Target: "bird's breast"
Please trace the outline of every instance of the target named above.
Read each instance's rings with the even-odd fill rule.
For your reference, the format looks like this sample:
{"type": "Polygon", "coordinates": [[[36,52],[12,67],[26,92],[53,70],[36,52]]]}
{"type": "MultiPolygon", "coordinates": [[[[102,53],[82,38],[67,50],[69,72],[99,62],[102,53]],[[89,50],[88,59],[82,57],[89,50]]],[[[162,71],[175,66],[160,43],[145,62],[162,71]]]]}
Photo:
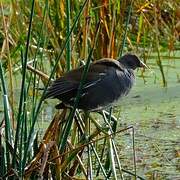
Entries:
{"type": "Polygon", "coordinates": [[[123,71],[118,71],[117,69],[116,73],[117,83],[118,81],[116,91],[120,90],[119,91],[119,93],[117,93],[119,97],[124,96],[126,96],[128,94],[132,87],[135,81],[135,79],[134,72],[131,70],[126,69],[122,72],[123,71]]]}

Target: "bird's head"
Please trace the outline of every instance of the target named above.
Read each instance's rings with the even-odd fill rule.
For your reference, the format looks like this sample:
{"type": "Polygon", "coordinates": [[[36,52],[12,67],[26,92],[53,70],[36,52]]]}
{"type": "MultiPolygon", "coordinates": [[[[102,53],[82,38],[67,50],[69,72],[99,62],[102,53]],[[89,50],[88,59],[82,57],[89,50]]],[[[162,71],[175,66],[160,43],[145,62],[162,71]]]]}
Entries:
{"type": "Polygon", "coordinates": [[[127,68],[135,70],[136,68],[141,67],[147,68],[147,67],[136,55],[130,54],[125,54],[127,55],[122,56],[119,60],[121,64],[122,64],[127,68]]]}

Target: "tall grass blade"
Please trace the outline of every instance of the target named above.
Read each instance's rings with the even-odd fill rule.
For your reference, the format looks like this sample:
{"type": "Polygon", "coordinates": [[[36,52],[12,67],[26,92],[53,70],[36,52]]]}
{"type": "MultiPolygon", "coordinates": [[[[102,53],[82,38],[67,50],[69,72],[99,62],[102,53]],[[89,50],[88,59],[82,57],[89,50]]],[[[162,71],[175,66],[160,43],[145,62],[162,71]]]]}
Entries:
{"type": "MultiPolygon", "coordinates": [[[[67,70],[68,72],[71,68],[71,37],[69,37],[66,48],[66,64],[67,70]]],[[[71,23],[70,18],[71,20],[70,14],[71,10],[70,5],[70,0],[66,0],[66,17],[67,15],[66,20],[66,29],[67,33],[66,31],[67,36],[69,35],[70,31],[70,25],[71,23]]]]}
{"type": "Polygon", "coordinates": [[[2,137],[0,133],[0,168],[1,166],[0,171],[0,177],[3,177],[6,171],[7,165],[6,167],[5,158],[5,151],[2,141],[2,137]]]}
{"type": "Polygon", "coordinates": [[[156,5],[154,8],[155,22],[155,41],[156,45],[157,53],[158,56],[156,61],[158,66],[159,66],[160,71],[162,76],[163,84],[164,87],[167,86],[167,82],[165,77],[164,70],[161,59],[160,54],[159,40],[159,36],[158,23],[157,19],[159,18],[157,18],[156,5]]]}
{"type": "Polygon", "coordinates": [[[107,178],[107,174],[106,174],[105,170],[101,161],[103,160],[101,159],[100,159],[98,154],[95,148],[91,142],[91,146],[92,150],[93,151],[98,162],[99,166],[102,171],[103,174],[105,178],[107,178]]]}
{"type": "Polygon", "coordinates": [[[130,19],[132,9],[133,1],[134,0],[131,0],[130,5],[128,7],[128,15],[126,20],[125,31],[124,31],[122,43],[121,48],[119,52],[118,58],[119,57],[120,58],[122,56],[123,52],[123,50],[125,46],[127,35],[128,26],[130,19]]]}
{"type": "Polygon", "coordinates": [[[65,48],[66,48],[68,41],[72,33],[75,28],[85,6],[88,1],[89,0],[85,0],[76,18],[75,19],[75,20],[70,31],[70,32],[67,37],[58,56],[57,56],[55,60],[55,64],[49,77],[49,79],[45,87],[42,95],[38,105],[37,106],[33,119],[29,134],[27,142],[27,146],[24,153],[23,164],[23,169],[24,169],[26,162],[28,151],[29,147],[28,146],[31,139],[31,137],[33,133],[35,124],[41,107],[42,103],[44,99],[44,96],[48,86],[51,81],[51,80],[55,73],[57,66],[65,48]]]}
{"type": "Polygon", "coordinates": [[[4,112],[5,126],[5,141],[6,145],[5,152],[6,156],[7,170],[10,166],[10,150],[8,146],[8,143],[11,143],[12,145],[12,141],[11,136],[12,136],[11,132],[10,115],[10,108],[8,98],[6,86],[4,75],[2,64],[2,62],[0,59],[0,75],[2,87],[3,95],[4,112]]]}
{"type": "Polygon", "coordinates": [[[5,48],[7,52],[8,66],[9,77],[10,87],[10,92],[9,101],[11,106],[12,112],[12,121],[13,129],[15,124],[14,119],[14,93],[13,89],[14,91],[13,78],[12,61],[10,55],[9,41],[8,30],[9,29],[8,26],[8,21],[7,21],[5,16],[4,15],[3,5],[1,1],[0,6],[1,4],[1,10],[3,22],[3,26],[5,35],[5,42],[6,46],[5,48]]]}
{"type": "Polygon", "coordinates": [[[81,93],[86,77],[90,64],[92,55],[96,44],[97,39],[100,26],[100,21],[97,26],[96,33],[95,31],[95,36],[92,47],[89,54],[86,64],[83,71],[79,87],[78,86],[78,91],[76,96],[73,108],[70,113],[66,124],[63,132],[62,135],[60,142],[60,152],[63,152],[64,148],[65,148],[68,136],[70,132],[71,126],[73,122],[73,118],[75,114],[77,106],[78,106],[79,101],[81,93]]]}
{"type": "Polygon", "coordinates": [[[141,12],[139,19],[138,30],[137,40],[136,41],[138,45],[140,41],[140,37],[143,29],[142,30],[143,24],[143,15],[141,12]]]}
{"type": "Polygon", "coordinates": [[[12,163],[12,168],[14,168],[15,167],[16,157],[18,142],[19,138],[20,128],[22,123],[22,119],[21,119],[23,112],[23,105],[26,100],[24,96],[25,83],[26,77],[27,64],[28,56],[28,52],[30,40],[31,31],[33,15],[34,13],[34,6],[35,2],[36,1],[32,0],[32,4],[30,18],[29,26],[28,31],[26,46],[25,55],[23,59],[22,70],[22,75],[21,92],[19,104],[18,114],[17,121],[17,125],[15,139],[14,149],[12,163]]]}

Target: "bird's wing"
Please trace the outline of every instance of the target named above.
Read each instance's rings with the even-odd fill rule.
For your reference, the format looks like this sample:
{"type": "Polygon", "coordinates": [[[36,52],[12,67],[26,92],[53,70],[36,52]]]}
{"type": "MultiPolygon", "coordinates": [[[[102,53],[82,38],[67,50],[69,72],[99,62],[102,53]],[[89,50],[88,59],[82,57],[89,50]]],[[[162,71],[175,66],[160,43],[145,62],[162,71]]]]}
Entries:
{"type": "MultiPolygon", "coordinates": [[[[86,83],[85,84],[89,82],[95,81],[102,78],[107,72],[107,71],[109,67],[113,67],[122,71],[124,71],[124,69],[119,61],[109,58],[104,58],[97,61],[96,61],[91,64],[87,74],[86,81],[86,83]]],[[[84,67],[84,66],[79,67],[81,68],[75,69],[65,74],[64,77],[68,80],[73,81],[80,82],[81,78],[82,78],[82,74],[84,67]]]]}
{"type": "MultiPolygon", "coordinates": [[[[78,68],[64,74],[65,75],[61,77],[54,81],[50,87],[49,87],[45,96],[45,98],[55,98],[58,96],[62,96],[68,93],[73,95],[75,91],[76,93],[78,88],[81,80],[84,67],[83,65],[82,67],[78,68]]],[[[103,59],[102,59],[91,64],[88,72],[86,78],[83,88],[84,90],[90,87],[95,85],[98,82],[102,80],[105,76],[110,65],[111,66],[121,69],[121,67],[118,62],[115,61],[117,60],[103,59]]]]}
{"type": "Polygon", "coordinates": [[[57,97],[69,92],[73,91],[78,87],[78,83],[73,82],[65,80],[67,79],[63,77],[61,77],[57,79],[58,80],[53,81],[49,88],[48,88],[46,93],[45,95],[45,99],[48,98],[57,98],[57,97]]]}
{"type": "MultiPolygon", "coordinates": [[[[64,74],[65,75],[61,77],[52,82],[45,95],[45,98],[56,98],[64,96],[67,96],[68,93],[68,97],[73,97],[77,90],[82,77],[83,67],[79,67],[81,68],[76,69],[64,74]]],[[[101,65],[90,65],[90,68],[87,74],[86,80],[84,85],[83,87],[84,89],[93,85],[97,83],[105,74],[105,71],[107,71],[99,66],[101,65]]]]}

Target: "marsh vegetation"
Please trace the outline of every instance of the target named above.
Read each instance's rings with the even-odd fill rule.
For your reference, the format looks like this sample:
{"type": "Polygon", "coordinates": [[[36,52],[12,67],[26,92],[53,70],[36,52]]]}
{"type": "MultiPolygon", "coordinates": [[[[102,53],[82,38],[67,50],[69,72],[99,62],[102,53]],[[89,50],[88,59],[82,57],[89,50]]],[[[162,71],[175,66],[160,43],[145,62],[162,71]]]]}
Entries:
{"type": "Polygon", "coordinates": [[[91,0],[60,1],[56,0],[7,1],[1,0],[0,5],[1,9],[0,42],[1,51],[0,58],[0,92],[1,96],[0,111],[0,179],[123,179],[180,179],[180,146],[179,142],[180,136],[179,132],[180,122],[180,36],[180,5],[178,0],[146,1],[136,0],[132,1],[106,0],[95,1],[91,0]],[[73,109],[55,110],[54,105],[58,102],[54,100],[43,100],[44,94],[52,80],[62,76],[65,72],[104,57],[118,58],[128,52],[136,53],[152,70],[138,70],[136,84],[129,96],[124,98],[119,105],[102,113],[87,113],[73,109]]]}

